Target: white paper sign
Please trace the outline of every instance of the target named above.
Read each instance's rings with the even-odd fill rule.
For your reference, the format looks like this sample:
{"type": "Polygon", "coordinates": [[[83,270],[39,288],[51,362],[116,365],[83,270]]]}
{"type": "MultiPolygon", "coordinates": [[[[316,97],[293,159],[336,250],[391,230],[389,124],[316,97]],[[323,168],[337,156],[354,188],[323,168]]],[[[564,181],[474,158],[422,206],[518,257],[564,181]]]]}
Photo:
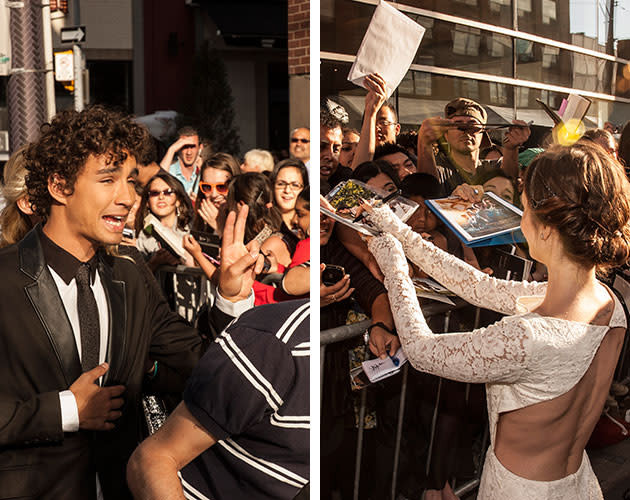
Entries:
{"type": "Polygon", "coordinates": [[[55,81],[70,81],[74,80],[74,58],[72,50],[67,50],[69,51],[57,52],[54,54],[55,64],[55,81]]]}
{"type": "Polygon", "coordinates": [[[363,82],[365,77],[372,73],[377,73],[385,80],[388,99],[400,83],[411,65],[426,29],[399,11],[385,2],[381,1],[375,10],[347,79],[356,85],[366,88],[363,82]]]}

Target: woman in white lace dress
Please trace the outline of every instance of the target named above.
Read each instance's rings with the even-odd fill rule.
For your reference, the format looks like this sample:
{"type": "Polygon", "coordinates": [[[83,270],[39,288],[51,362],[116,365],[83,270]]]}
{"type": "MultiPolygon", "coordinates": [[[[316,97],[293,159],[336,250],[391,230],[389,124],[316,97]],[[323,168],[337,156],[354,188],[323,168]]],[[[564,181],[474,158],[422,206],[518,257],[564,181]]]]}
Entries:
{"type": "Polygon", "coordinates": [[[597,280],[596,272],[626,263],[630,254],[630,186],[619,163],[595,145],[576,145],[569,147],[554,147],[540,155],[529,167],[524,178],[522,230],[527,239],[532,257],[549,267],[548,283],[517,282],[494,279],[426,242],[385,208],[373,209],[369,221],[385,234],[368,242],[383,272],[396,325],[403,347],[414,368],[458,381],[486,383],[491,442],[486,458],[478,499],[595,499],[603,496],[584,449],[604,406],[625,333],[626,321],[622,306],[611,291],[597,280]],[[471,303],[509,315],[495,324],[471,332],[436,335],[427,327],[408,275],[406,258],[471,303]]]}

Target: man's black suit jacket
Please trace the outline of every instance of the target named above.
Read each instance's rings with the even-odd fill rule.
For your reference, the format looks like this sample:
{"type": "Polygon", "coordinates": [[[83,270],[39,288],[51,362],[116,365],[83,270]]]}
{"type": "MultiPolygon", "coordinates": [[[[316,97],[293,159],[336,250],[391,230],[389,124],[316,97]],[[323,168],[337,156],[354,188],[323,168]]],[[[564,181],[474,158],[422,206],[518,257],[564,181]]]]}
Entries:
{"type": "Polygon", "coordinates": [[[123,416],[115,422],[113,431],[63,433],[58,392],[67,389],[81,374],[81,366],[72,329],[53,278],[44,260],[37,226],[18,244],[0,250],[0,407],[0,498],[20,498],[89,500],[95,498],[95,472],[98,472],[105,500],[131,498],[124,481],[127,460],[141,438],[141,392],[148,358],[158,361],[160,367],[153,383],[159,388],[163,371],[176,372],[184,380],[196,364],[202,352],[201,340],[196,331],[177,316],[146,282],[132,261],[103,254],[99,262],[99,271],[109,304],[109,341],[106,358],[110,366],[102,385],[125,385],[123,416]]]}

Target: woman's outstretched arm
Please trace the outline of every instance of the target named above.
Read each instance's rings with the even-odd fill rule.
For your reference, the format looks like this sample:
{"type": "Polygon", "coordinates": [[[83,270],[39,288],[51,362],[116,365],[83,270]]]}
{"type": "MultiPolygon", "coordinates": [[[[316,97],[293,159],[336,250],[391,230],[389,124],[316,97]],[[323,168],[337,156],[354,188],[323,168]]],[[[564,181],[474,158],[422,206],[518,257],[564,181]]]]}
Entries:
{"type": "Polygon", "coordinates": [[[471,304],[506,314],[514,314],[518,312],[516,308],[517,297],[526,296],[545,295],[547,283],[502,280],[493,278],[469,265],[460,259],[440,249],[424,239],[405,224],[387,207],[373,208],[368,218],[369,222],[379,230],[393,235],[401,242],[406,256],[427,274],[471,304]]]}
{"type": "Polygon", "coordinates": [[[488,327],[464,333],[435,334],[430,330],[420,309],[413,285],[408,275],[408,266],[401,244],[393,236],[385,234],[369,241],[369,247],[375,256],[385,276],[385,282],[397,331],[404,351],[412,365],[419,370],[455,380],[475,383],[492,382],[514,382],[526,367],[531,344],[529,330],[525,321],[519,317],[506,318],[488,327]]]}

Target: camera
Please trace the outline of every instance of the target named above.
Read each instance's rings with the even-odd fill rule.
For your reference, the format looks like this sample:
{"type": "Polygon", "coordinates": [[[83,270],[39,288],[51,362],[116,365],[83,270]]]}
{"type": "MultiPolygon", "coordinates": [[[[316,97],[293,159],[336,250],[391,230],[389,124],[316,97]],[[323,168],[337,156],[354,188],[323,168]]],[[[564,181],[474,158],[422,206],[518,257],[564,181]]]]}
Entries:
{"type": "Polygon", "coordinates": [[[134,229],[127,228],[125,227],[122,232],[123,237],[130,239],[134,239],[136,236],[136,234],[134,229]]]}
{"type": "Polygon", "coordinates": [[[341,266],[326,264],[326,266],[322,273],[322,283],[327,286],[333,285],[339,282],[345,275],[345,269],[341,266]]]}

